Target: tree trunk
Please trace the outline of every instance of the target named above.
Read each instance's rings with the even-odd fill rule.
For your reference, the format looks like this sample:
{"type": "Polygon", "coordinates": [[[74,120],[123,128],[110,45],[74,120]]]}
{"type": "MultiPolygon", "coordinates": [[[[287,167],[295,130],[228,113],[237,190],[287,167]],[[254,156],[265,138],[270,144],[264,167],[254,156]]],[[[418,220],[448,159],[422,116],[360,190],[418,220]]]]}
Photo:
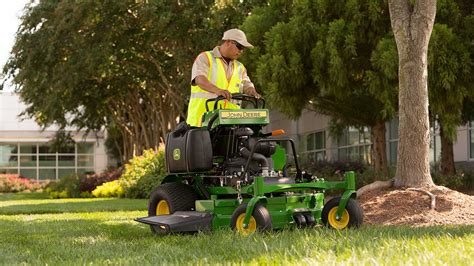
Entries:
{"type": "Polygon", "coordinates": [[[383,175],[383,177],[387,177],[389,175],[388,171],[388,167],[386,151],[386,140],[385,136],[386,132],[385,121],[377,121],[375,125],[371,129],[373,148],[374,162],[375,172],[379,175],[383,175]]]}
{"type": "Polygon", "coordinates": [[[455,175],[456,172],[455,167],[454,160],[453,145],[453,141],[445,134],[442,123],[440,123],[440,127],[441,149],[441,159],[440,164],[441,174],[450,176],[455,175]]]}
{"type": "Polygon", "coordinates": [[[391,22],[397,45],[399,60],[399,137],[396,174],[394,182],[395,187],[424,187],[434,185],[430,173],[429,157],[430,153],[429,145],[430,139],[428,111],[427,56],[429,41],[433,26],[436,12],[436,0],[419,0],[415,1],[405,0],[389,0],[391,22]]]}

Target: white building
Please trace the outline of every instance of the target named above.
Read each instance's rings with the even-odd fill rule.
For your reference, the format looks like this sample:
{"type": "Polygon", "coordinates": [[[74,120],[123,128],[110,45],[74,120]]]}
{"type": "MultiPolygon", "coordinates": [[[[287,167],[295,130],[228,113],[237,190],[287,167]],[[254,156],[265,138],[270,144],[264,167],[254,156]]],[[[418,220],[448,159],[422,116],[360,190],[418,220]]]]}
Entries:
{"type": "Polygon", "coordinates": [[[34,120],[28,119],[23,121],[17,116],[25,110],[25,106],[20,100],[18,95],[12,92],[0,91],[0,173],[19,173],[24,177],[38,180],[57,179],[65,175],[72,173],[81,173],[92,172],[99,173],[106,169],[108,164],[108,159],[104,143],[104,134],[102,133],[97,136],[84,136],[84,133],[71,130],[75,144],[62,148],[58,151],[52,152],[48,143],[55,134],[58,128],[50,127],[43,131],[34,120]]]}

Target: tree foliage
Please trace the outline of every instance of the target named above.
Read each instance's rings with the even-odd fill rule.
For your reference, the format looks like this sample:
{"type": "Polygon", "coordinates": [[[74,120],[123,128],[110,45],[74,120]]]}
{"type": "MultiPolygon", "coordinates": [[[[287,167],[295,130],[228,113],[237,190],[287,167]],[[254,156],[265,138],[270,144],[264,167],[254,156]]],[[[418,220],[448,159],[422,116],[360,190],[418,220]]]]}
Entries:
{"type": "MultiPolygon", "coordinates": [[[[343,106],[331,106],[327,103],[337,101],[336,105],[342,101],[363,107],[367,105],[367,101],[383,103],[377,105],[384,110],[377,112],[371,111],[372,120],[375,113],[383,119],[391,118],[396,110],[396,86],[378,73],[382,71],[379,66],[384,64],[379,57],[375,57],[374,53],[379,43],[390,37],[389,29],[388,8],[387,4],[379,1],[300,1],[290,4],[279,1],[270,1],[272,4],[253,11],[243,24],[249,35],[257,39],[256,44],[262,46],[246,58],[250,61],[257,61],[257,81],[273,105],[292,117],[298,117],[307,105],[301,103],[311,102],[319,112],[327,112],[348,120],[356,116],[351,112],[345,116],[342,111],[333,111],[343,106]]],[[[358,117],[349,124],[368,125],[358,117]]]]}
{"type": "Polygon", "coordinates": [[[472,73],[473,66],[474,50],[472,46],[472,29],[466,29],[468,23],[474,16],[472,3],[470,8],[462,5],[462,1],[443,0],[438,2],[437,22],[434,27],[430,42],[429,53],[429,85],[430,107],[431,114],[442,124],[442,129],[450,140],[456,140],[456,131],[457,127],[465,123],[462,118],[463,107],[465,99],[474,97],[474,81],[472,73]]]}
{"type": "MultiPolygon", "coordinates": [[[[263,44],[263,48],[248,56],[251,60],[258,61],[256,72],[258,85],[262,88],[271,105],[293,118],[298,117],[304,108],[311,108],[319,113],[329,115],[335,123],[355,126],[382,127],[377,132],[384,141],[384,122],[395,116],[397,100],[397,83],[384,73],[386,64],[396,65],[396,52],[386,53],[386,47],[393,44],[388,14],[388,6],[386,2],[367,0],[337,1],[319,0],[317,1],[294,1],[291,5],[277,1],[252,13],[246,20],[243,26],[251,36],[261,36],[257,44],[263,44]]],[[[380,167],[386,169],[385,144],[377,146],[382,150],[378,154],[382,160],[380,167]]]]}

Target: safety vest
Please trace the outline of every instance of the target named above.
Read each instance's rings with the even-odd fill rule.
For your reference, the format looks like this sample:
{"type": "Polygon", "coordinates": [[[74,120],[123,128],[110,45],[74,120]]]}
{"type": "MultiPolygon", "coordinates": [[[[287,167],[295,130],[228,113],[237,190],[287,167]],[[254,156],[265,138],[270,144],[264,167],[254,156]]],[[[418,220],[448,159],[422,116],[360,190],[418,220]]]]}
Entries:
{"type": "MultiPolygon", "coordinates": [[[[207,78],[212,84],[216,85],[219,89],[227,90],[231,93],[242,93],[242,82],[244,70],[244,65],[236,60],[232,60],[233,68],[232,74],[229,80],[227,78],[225,69],[222,60],[213,56],[211,50],[204,53],[207,56],[209,64],[209,69],[207,78]]],[[[206,100],[216,97],[216,94],[205,91],[198,86],[191,86],[191,92],[187,115],[187,124],[194,126],[200,127],[202,122],[202,116],[206,111],[205,104],[206,100]]],[[[236,104],[231,103],[226,100],[219,102],[219,108],[228,109],[239,109],[240,107],[236,104]]],[[[215,101],[208,104],[209,110],[213,110],[215,101]]]]}

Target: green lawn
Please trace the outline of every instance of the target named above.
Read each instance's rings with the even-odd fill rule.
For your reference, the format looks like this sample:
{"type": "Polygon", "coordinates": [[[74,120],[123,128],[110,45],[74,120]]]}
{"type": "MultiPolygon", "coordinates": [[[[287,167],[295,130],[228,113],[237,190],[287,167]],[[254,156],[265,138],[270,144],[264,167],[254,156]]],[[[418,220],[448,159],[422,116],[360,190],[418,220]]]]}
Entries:
{"type": "Polygon", "coordinates": [[[440,226],[424,228],[365,226],[358,230],[335,231],[320,227],[306,230],[288,230],[244,237],[227,230],[220,231],[208,234],[202,233],[191,235],[153,236],[147,226],[134,222],[133,218],[146,216],[146,200],[110,199],[73,199],[51,200],[40,194],[2,194],[0,198],[0,265],[21,264],[46,264],[59,265],[82,264],[207,264],[223,263],[280,264],[315,264],[334,265],[345,264],[426,265],[430,264],[472,265],[474,257],[474,226],[440,226]]]}

